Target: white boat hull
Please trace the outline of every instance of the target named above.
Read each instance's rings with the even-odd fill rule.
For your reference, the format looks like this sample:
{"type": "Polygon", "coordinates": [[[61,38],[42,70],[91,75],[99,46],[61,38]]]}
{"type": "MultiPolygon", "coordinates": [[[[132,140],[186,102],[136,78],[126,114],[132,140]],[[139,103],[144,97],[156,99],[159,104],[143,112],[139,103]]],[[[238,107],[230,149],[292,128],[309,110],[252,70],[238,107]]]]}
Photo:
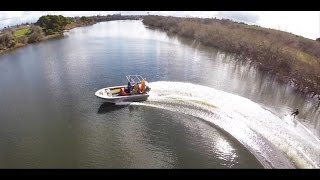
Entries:
{"type": "Polygon", "coordinates": [[[135,95],[121,96],[112,96],[114,95],[110,94],[110,90],[121,88],[123,88],[126,86],[115,86],[113,87],[109,87],[98,90],[95,94],[98,97],[103,99],[108,102],[114,103],[123,102],[131,102],[146,101],[149,96],[149,94],[139,94],[135,95]],[[109,93],[108,91],[109,89],[109,93]]]}

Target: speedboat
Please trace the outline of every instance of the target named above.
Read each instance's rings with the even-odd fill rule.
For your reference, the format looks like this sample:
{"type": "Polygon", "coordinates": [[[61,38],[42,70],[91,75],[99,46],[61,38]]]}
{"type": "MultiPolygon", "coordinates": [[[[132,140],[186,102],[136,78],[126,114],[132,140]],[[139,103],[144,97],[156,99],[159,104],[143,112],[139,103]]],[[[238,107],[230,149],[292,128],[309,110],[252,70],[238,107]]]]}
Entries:
{"type": "Polygon", "coordinates": [[[96,96],[105,100],[112,103],[125,102],[131,102],[146,101],[149,96],[149,92],[151,88],[147,85],[146,84],[144,88],[142,88],[142,81],[145,80],[141,75],[127,75],[126,77],[132,88],[128,89],[128,85],[126,85],[116,86],[103,88],[99,90],[95,93],[96,96]],[[139,89],[146,89],[142,92],[137,92],[137,91],[134,93],[133,87],[137,86],[135,85],[139,86],[139,89]]]}

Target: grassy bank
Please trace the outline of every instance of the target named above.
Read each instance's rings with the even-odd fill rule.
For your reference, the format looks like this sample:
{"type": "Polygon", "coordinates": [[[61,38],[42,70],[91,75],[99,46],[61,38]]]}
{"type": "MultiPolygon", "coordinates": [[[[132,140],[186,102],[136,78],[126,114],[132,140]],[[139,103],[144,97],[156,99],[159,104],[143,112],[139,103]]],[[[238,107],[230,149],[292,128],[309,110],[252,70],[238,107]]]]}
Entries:
{"type": "Polygon", "coordinates": [[[26,27],[22,27],[18,29],[14,32],[14,36],[17,38],[20,38],[26,36],[29,32],[30,34],[30,29],[27,25],[26,27]]]}
{"type": "Polygon", "coordinates": [[[308,39],[289,33],[276,30],[259,27],[260,26],[247,25],[243,23],[239,23],[224,19],[220,20],[216,19],[186,18],[156,16],[144,16],[143,23],[148,26],[162,29],[170,33],[177,34],[189,38],[195,39],[207,46],[211,46],[235,54],[237,59],[249,61],[259,69],[264,72],[273,75],[279,81],[286,83],[290,83],[294,89],[307,95],[313,96],[320,93],[320,42],[308,39]]]}

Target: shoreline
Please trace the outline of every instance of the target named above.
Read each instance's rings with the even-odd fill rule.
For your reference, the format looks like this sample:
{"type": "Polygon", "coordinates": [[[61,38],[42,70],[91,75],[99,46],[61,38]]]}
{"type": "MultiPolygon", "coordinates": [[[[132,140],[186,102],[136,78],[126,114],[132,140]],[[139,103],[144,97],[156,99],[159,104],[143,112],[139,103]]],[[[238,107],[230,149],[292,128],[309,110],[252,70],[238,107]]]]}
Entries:
{"type": "MultiPolygon", "coordinates": [[[[5,53],[8,52],[10,52],[19,48],[24,47],[30,44],[41,43],[41,42],[64,36],[64,32],[68,32],[73,29],[75,28],[82,27],[90,26],[105,21],[97,21],[99,22],[79,23],[74,23],[68,24],[64,27],[63,32],[62,34],[56,34],[45,36],[41,41],[33,43],[28,43],[22,44],[24,43],[18,43],[13,47],[4,50],[0,50],[0,56],[5,53]]],[[[109,21],[115,21],[113,20],[106,20],[109,21]]]]}
{"type": "Polygon", "coordinates": [[[22,44],[24,43],[18,43],[13,47],[4,50],[0,50],[0,56],[5,53],[13,51],[19,48],[27,46],[27,45],[39,43],[53,39],[60,37],[64,37],[64,32],[67,32],[75,28],[88,26],[96,24],[98,22],[93,22],[95,23],[83,24],[79,24],[81,23],[75,24],[67,25],[64,29],[62,34],[58,34],[48,35],[44,37],[41,41],[34,43],[28,43],[22,44]]]}
{"type": "Polygon", "coordinates": [[[40,41],[35,43],[25,43],[27,44],[17,43],[18,44],[14,46],[14,47],[6,49],[7,50],[0,50],[0,56],[5,53],[8,52],[14,51],[15,50],[26,46],[32,44],[34,44],[49,40],[59,37],[63,37],[65,35],[61,34],[63,35],[57,34],[53,35],[49,35],[45,37],[40,41]]]}

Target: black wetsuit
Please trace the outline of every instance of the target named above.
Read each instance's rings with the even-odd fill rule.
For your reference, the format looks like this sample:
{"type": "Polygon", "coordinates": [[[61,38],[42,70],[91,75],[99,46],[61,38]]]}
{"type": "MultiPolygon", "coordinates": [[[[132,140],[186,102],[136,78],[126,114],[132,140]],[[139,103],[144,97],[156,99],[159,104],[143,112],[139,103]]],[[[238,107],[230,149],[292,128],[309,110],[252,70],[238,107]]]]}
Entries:
{"type": "Polygon", "coordinates": [[[298,109],[291,114],[292,116],[293,114],[295,119],[295,115],[296,117],[299,113],[298,109]]]}

